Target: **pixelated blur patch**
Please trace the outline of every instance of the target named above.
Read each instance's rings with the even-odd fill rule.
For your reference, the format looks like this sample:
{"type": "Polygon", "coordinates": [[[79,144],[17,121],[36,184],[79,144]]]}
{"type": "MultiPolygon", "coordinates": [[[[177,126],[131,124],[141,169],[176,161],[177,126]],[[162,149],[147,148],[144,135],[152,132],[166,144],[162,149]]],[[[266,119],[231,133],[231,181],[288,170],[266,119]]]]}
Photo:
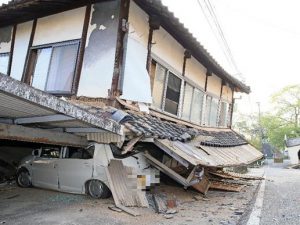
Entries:
{"type": "Polygon", "coordinates": [[[148,171],[143,174],[138,174],[133,171],[130,174],[129,172],[128,178],[133,182],[129,182],[132,184],[131,187],[131,188],[145,191],[149,190],[153,187],[159,185],[160,181],[160,178],[159,171],[153,170],[149,170],[151,171],[148,171]]]}

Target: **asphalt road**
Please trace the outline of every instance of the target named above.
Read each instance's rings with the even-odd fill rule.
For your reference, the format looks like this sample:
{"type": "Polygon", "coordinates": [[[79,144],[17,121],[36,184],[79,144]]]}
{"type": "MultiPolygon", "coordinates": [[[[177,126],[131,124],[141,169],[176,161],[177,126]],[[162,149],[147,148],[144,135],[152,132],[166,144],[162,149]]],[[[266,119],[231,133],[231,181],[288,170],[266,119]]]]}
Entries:
{"type": "Polygon", "coordinates": [[[263,198],[263,206],[261,212],[261,216],[260,225],[300,225],[300,170],[292,169],[285,169],[287,163],[281,164],[275,164],[269,161],[265,168],[266,181],[265,182],[265,188],[263,198]]]}

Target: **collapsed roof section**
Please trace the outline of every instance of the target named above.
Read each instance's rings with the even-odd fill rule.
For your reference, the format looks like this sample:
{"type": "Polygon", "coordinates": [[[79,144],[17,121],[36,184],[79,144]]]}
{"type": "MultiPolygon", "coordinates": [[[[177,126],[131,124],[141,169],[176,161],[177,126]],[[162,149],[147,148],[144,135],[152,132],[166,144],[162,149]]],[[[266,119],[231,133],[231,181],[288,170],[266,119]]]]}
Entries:
{"type": "Polygon", "coordinates": [[[97,107],[97,103],[87,106],[86,103],[79,100],[70,100],[80,106],[85,105],[86,109],[97,114],[105,111],[109,118],[113,119],[124,125],[128,142],[123,149],[127,154],[129,145],[133,150],[133,146],[137,143],[149,142],[155,145],[162,151],[176,160],[186,167],[190,165],[196,166],[215,167],[228,167],[246,165],[262,158],[263,154],[252,146],[242,137],[231,129],[210,128],[202,127],[180,120],[150,110],[149,114],[145,113],[139,112],[137,107],[128,104],[122,100],[118,99],[119,101],[127,110],[105,109],[97,107]]]}
{"type": "Polygon", "coordinates": [[[137,136],[141,136],[148,138],[153,138],[154,144],[166,153],[185,165],[191,164],[195,166],[200,165],[210,167],[226,167],[242,165],[247,165],[259,159],[263,156],[262,153],[257,150],[253,147],[243,138],[232,130],[230,129],[192,128],[182,124],[178,124],[165,120],[159,118],[152,115],[139,113],[133,111],[129,111],[128,114],[133,119],[124,123],[125,127],[131,131],[137,136]]]}
{"type": "MultiPolygon", "coordinates": [[[[7,124],[6,128],[6,132],[0,134],[0,138],[6,139],[5,137],[15,140],[19,140],[28,141],[30,137],[28,133],[26,137],[22,133],[26,132],[25,127],[37,128],[44,131],[51,130],[58,130],[62,131],[55,137],[59,138],[63,133],[68,134],[78,134],[94,132],[95,133],[112,133],[120,136],[123,135],[123,130],[120,124],[108,118],[105,114],[101,113],[94,114],[45,92],[41,91],[21,82],[20,82],[0,73],[0,123],[7,124]],[[10,133],[12,132],[18,134],[19,138],[10,133]],[[22,128],[18,129],[18,125],[22,126],[22,128]]],[[[47,136],[49,133],[44,133],[44,136],[40,136],[41,132],[37,132],[31,139],[34,142],[58,144],[61,143],[70,143],[72,146],[72,137],[77,138],[74,136],[66,135],[70,139],[56,143],[54,137],[51,142],[47,136]]],[[[78,145],[80,145],[81,138],[78,141],[78,145]]]]}
{"type": "MultiPolygon", "coordinates": [[[[235,89],[235,91],[250,93],[250,87],[246,85],[231,75],[223,69],[209,53],[179,20],[174,15],[167,7],[162,4],[161,0],[134,0],[139,6],[151,16],[152,15],[159,17],[162,27],[166,29],[183,47],[191,51],[192,55],[210,71],[214,73],[225,81],[232,85],[235,89]]],[[[60,0],[54,1],[32,0],[13,0],[7,4],[3,4],[0,8],[0,27],[23,22],[36,18],[42,17],[63,11],[79,7],[91,2],[85,0],[60,0]]],[[[100,2],[100,0],[92,2],[100,2]]]]}

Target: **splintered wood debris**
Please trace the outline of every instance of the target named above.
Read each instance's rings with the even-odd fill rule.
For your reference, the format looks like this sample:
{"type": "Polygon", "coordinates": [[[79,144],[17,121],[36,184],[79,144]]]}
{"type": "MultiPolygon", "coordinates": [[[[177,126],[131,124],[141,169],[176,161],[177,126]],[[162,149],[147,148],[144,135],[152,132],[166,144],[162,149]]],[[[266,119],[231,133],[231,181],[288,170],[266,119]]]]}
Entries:
{"type": "Polygon", "coordinates": [[[239,192],[247,185],[234,184],[223,181],[217,181],[213,180],[215,181],[211,181],[210,189],[220,190],[234,192],[239,192]]]}

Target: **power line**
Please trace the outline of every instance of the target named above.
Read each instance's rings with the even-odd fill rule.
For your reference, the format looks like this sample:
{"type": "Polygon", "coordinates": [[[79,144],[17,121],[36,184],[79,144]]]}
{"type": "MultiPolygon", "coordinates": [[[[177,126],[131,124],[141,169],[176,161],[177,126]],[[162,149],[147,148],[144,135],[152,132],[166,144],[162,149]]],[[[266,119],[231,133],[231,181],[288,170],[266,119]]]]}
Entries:
{"type": "Polygon", "coordinates": [[[215,37],[218,42],[225,57],[229,64],[233,67],[236,72],[236,74],[240,74],[239,70],[235,61],[232,53],[223,31],[220,24],[216,14],[213,6],[209,0],[203,0],[204,5],[202,4],[200,0],[196,0],[201,9],[203,13],[205,18],[209,25],[215,37]]]}

